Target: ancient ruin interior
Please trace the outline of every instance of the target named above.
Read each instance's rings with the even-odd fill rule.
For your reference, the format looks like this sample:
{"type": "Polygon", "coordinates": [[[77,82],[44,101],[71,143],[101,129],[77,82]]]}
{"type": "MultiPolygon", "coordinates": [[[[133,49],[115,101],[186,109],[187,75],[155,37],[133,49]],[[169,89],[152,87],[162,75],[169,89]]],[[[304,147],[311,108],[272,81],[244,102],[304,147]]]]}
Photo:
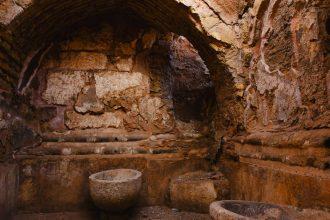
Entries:
{"type": "Polygon", "coordinates": [[[330,0],[6,0],[0,0],[0,219],[64,219],[176,219],[180,220],[201,219],[330,219],[330,0]]]}

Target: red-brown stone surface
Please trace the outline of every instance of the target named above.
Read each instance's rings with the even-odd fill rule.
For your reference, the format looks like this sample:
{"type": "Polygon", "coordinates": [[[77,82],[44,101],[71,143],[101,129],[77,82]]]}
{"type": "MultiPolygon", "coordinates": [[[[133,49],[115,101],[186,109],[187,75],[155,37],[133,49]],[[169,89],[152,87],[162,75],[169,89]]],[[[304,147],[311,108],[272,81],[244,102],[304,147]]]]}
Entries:
{"type": "MultiPolygon", "coordinates": [[[[104,0],[34,0],[2,0],[0,7],[0,161],[16,161],[17,151],[40,155],[27,159],[20,160],[20,208],[33,211],[48,210],[82,209],[90,206],[84,180],[88,173],[111,167],[133,167],[144,170],[150,188],[144,188],[145,196],[141,204],[164,204],[170,176],[196,169],[195,164],[185,161],[199,156],[204,163],[218,170],[217,161],[232,185],[231,199],[247,199],[286,204],[304,207],[329,208],[329,126],[330,121],[329,32],[329,0],[304,1],[300,0],[148,0],[144,1],[104,0]],[[184,138],[178,139],[181,147],[191,148],[175,158],[162,158],[164,149],[176,151],[175,147],[163,144],[150,152],[161,153],[160,158],[150,159],[151,155],[129,159],[116,154],[117,148],[107,139],[93,147],[90,139],[87,143],[41,143],[42,132],[92,129],[87,132],[96,132],[107,127],[118,127],[125,132],[138,130],[153,134],[171,134],[195,140],[202,137],[216,140],[216,144],[205,144],[210,152],[201,152],[190,146],[184,138]],[[112,155],[103,155],[103,143],[112,155]],[[107,160],[117,155],[120,159],[107,160]]],[[[125,153],[131,150],[129,141],[122,139],[120,145],[125,153]]],[[[144,146],[136,146],[134,150],[145,151],[144,146]]]]}

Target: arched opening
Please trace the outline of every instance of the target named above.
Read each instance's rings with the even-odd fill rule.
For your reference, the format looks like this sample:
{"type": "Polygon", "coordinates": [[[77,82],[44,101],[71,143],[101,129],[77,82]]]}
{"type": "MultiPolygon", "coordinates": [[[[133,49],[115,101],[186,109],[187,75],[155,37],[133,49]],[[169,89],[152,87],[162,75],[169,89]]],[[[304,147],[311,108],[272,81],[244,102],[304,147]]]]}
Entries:
{"type": "MultiPolygon", "coordinates": [[[[32,98],[31,103],[38,113],[36,115],[39,121],[39,133],[56,132],[63,132],[74,129],[83,140],[87,129],[104,129],[111,128],[122,132],[143,131],[154,135],[161,134],[175,134],[179,136],[213,138],[214,130],[212,123],[216,106],[215,89],[208,69],[196,50],[186,38],[172,33],[157,30],[134,13],[126,11],[125,13],[118,13],[82,21],[66,30],[52,44],[52,48],[43,55],[45,58],[33,75],[22,92],[32,98]]],[[[61,134],[57,139],[62,139],[61,134]]]]}
{"type": "Polygon", "coordinates": [[[29,67],[39,65],[38,61],[43,57],[48,49],[51,42],[63,33],[69,31],[75,25],[100,16],[108,16],[119,11],[123,12],[132,11],[146,21],[154,28],[163,32],[171,32],[181,36],[185,36],[196,49],[208,68],[216,91],[216,97],[219,108],[215,115],[217,117],[215,126],[217,131],[216,138],[218,140],[226,134],[233,134],[244,130],[243,121],[243,106],[241,102],[242,95],[237,96],[237,90],[240,90],[239,94],[243,94],[243,88],[235,87],[233,73],[229,69],[223,60],[224,55],[231,47],[235,47],[235,39],[233,30],[229,30],[227,26],[218,21],[215,14],[207,4],[199,11],[195,13],[191,10],[198,2],[184,2],[168,1],[164,2],[152,1],[139,2],[133,1],[124,2],[120,1],[99,1],[93,2],[85,0],[80,2],[76,1],[66,2],[50,1],[35,2],[25,9],[23,13],[17,15],[7,28],[9,28],[21,54],[25,62],[22,61],[23,70],[20,76],[15,76],[18,80],[18,91],[20,94],[29,83],[29,79],[35,75],[35,71],[29,67]],[[203,13],[209,16],[211,20],[201,17],[203,13]],[[225,31],[223,37],[220,33],[222,27],[225,31]]]}
{"type": "MultiPolygon", "coordinates": [[[[28,125],[23,127],[34,132],[22,137],[16,145],[15,160],[19,161],[20,177],[18,193],[18,205],[20,210],[50,212],[84,206],[91,208],[88,192],[80,190],[87,187],[84,175],[110,167],[128,167],[145,170],[148,180],[145,184],[139,203],[143,205],[165,204],[169,178],[176,173],[198,170],[208,170],[217,144],[215,136],[217,118],[223,118],[217,104],[226,99],[222,106],[229,104],[235,95],[231,76],[217,55],[217,51],[210,46],[211,39],[190,23],[195,19],[188,16],[181,19],[179,24],[167,16],[175,13],[166,14],[173,6],[156,9],[163,12],[154,14],[161,17],[149,17],[153,13],[140,12],[147,9],[133,4],[129,9],[118,6],[116,10],[104,9],[99,5],[85,15],[78,16],[88,6],[76,9],[69,3],[53,8],[51,14],[47,14],[47,10],[40,10],[44,3],[40,3],[28,9],[9,25],[23,55],[22,68],[15,87],[18,96],[25,97],[16,106],[27,105],[28,125]],[[58,181],[68,178],[71,183],[62,187],[58,197],[51,196],[53,190],[57,191],[49,181],[58,181]],[[58,19],[59,14],[66,8],[73,11],[64,14],[68,18],[58,19]],[[69,167],[64,168],[62,159],[72,157],[69,167]],[[53,169],[54,179],[43,172],[46,170],[53,169]],[[27,158],[31,158],[36,164],[25,164],[27,158]],[[30,169],[35,170],[31,177],[25,171],[30,169]],[[70,169],[78,175],[67,176],[70,169]],[[48,195],[50,199],[44,203],[42,198],[48,195]],[[178,168],[171,169],[167,164],[172,164],[178,168]],[[36,192],[25,196],[25,191],[36,192]],[[165,181],[160,187],[158,181],[165,181]],[[225,91],[220,96],[217,91],[225,91]],[[77,201],[76,195],[82,196],[77,201]]],[[[222,125],[224,129],[232,124],[228,117],[222,125]]],[[[178,10],[183,11],[187,9],[181,5],[178,10]]]]}

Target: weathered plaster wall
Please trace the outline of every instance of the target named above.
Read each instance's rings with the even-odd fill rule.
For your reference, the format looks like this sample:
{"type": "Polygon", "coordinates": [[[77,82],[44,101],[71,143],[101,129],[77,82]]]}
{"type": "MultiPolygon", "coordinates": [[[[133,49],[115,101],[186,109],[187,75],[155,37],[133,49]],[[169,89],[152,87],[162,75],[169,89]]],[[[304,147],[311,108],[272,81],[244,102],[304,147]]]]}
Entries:
{"type": "Polygon", "coordinates": [[[244,45],[243,54],[248,68],[246,72],[247,86],[245,90],[246,105],[245,110],[245,123],[248,128],[256,127],[274,129],[287,126],[297,126],[301,128],[320,128],[329,127],[329,102],[327,76],[329,68],[327,60],[328,54],[326,47],[330,35],[326,32],[325,20],[329,11],[329,1],[255,1],[254,5],[244,16],[241,25],[242,40],[244,45]]]}

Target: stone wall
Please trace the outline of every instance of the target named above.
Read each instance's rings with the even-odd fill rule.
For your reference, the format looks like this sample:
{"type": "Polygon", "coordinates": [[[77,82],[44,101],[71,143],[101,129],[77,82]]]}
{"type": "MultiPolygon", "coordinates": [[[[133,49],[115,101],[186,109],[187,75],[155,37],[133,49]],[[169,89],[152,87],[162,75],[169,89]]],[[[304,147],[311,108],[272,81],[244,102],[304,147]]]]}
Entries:
{"type": "MultiPolygon", "coordinates": [[[[210,127],[214,129],[214,138],[221,143],[214,156],[223,154],[231,160],[222,167],[235,185],[232,194],[233,198],[262,200],[302,206],[328,208],[327,191],[329,160],[329,106],[330,102],[329,65],[329,0],[221,0],[148,0],[144,1],[98,0],[53,0],[17,1],[5,0],[0,3],[0,61],[1,108],[0,122],[13,129],[0,129],[1,137],[14,137],[1,142],[1,147],[35,145],[31,142],[22,140],[20,144],[12,141],[18,136],[38,140],[30,130],[45,131],[107,127],[152,130],[158,132],[174,132],[181,127],[189,128],[191,124],[179,123],[174,118],[186,122],[196,117],[195,112],[189,112],[184,97],[193,98],[191,103],[200,103],[206,99],[202,96],[195,95],[195,91],[184,83],[169,83],[168,78],[162,79],[156,74],[164,66],[171,66],[172,77],[180,82],[198,82],[197,88],[207,94],[209,84],[202,80],[194,80],[191,69],[206,72],[204,65],[196,65],[200,61],[192,50],[182,52],[192,61],[182,68],[185,59],[173,61],[182,55],[180,47],[186,43],[178,39],[170,47],[165,43],[168,36],[162,36],[161,32],[173,32],[186,37],[198,51],[209,70],[215,90],[217,107],[210,127]],[[58,42],[61,36],[72,31],[71,25],[84,26],[87,20],[98,20],[100,15],[111,14],[115,11],[124,14],[131,10],[139,16],[137,21],[146,20],[156,31],[141,26],[142,34],[126,40],[118,40],[117,31],[89,31],[66,42],[58,42]],[[261,192],[255,194],[249,187],[240,187],[251,182],[263,186],[261,192]],[[54,45],[47,62],[36,72],[44,55],[53,43],[54,45]],[[121,89],[103,86],[105,82],[121,82],[129,78],[129,83],[120,83],[121,89]],[[115,35],[113,44],[103,40],[111,32],[115,35]],[[152,63],[149,75],[144,64],[146,60],[152,63]],[[164,59],[153,58],[169,53],[173,55],[164,59]],[[26,87],[25,96],[17,95],[26,87]],[[30,80],[34,75],[36,80],[29,85],[30,80]],[[306,183],[310,190],[303,190],[306,183]],[[143,51],[149,51],[151,55],[147,56],[143,51]],[[99,33],[91,39],[87,37],[99,33]],[[182,77],[179,72],[187,73],[182,77]],[[134,121],[130,118],[143,120],[134,121]],[[319,190],[314,185],[320,186],[319,190]]],[[[198,110],[207,114],[197,116],[209,120],[208,111],[198,110]]],[[[205,109],[212,109],[206,102],[205,109]]]]}
{"type": "Polygon", "coordinates": [[[1,189],[0,194],[0,218],[3,219],[10,219],[12,212],[16,210],[17,189],[18,183],[18,173],[17,166],[14,164],[6,164],[0,163],[0,185],[1,189]]]}
{"type": "Polygon", "coordinates": [[[4,26],[0,25],[0,81],[0,89],[1,99],[4,99],[3,93],[12,93],[13,88],[14,89],[19,77],[19,73],[22,66],[22,61],[24,56],[18,52],[18,50],[11,34],[4,26]]]}
{"type": "Polygon", "coordinates": [[[51,156],[37,157],[33,156],[21,157],[18,159],[20,176],[17,203],[19,210],[30,213],[49,212],[57,212],[81,210],[90,211],[96,209],[90,197],[88,187],[88,176],[92,174],[103,170],[125,168],[140,170],[143,174],[143,181],[142,188],[138,203],[138,206],[164,205],[168,202],[168,189],[171,178],[196,170],[207,170],[209,167],[209,162],[198,156],[189,159],[185,159],[178,154],[144,155],[138,154],[134,155],[130,154],[125,155],[91,155],[69,156],[51,156]]]}
{"type": "Polygon", "coordinates": [[[241,34],[244,46],[243,59],[247,69],[243,68],[246,81],[245,97],[246,103],[244,118],[247,128],[278,129],[287,126],[295,126],[301,128],[324,128],[329,127],[329,96],[327,92],[329,85],[327,81],[329,68],[328,64],[327,43],[330,35],[326,32],[325,20],[329,11],[329,1],[314,1],[310,2],[298,1],[255,1],[253,7],[249,8],[248,13],[244,14],[241,23],[241,34]]]}
{"type": "Polygon", "coordinates": [[[271,203],[295,206],[295,207],[321,209],[328,211],[330,207],[329,197],[330,193],[328,185],[330,184],[330,177],[329,172],[313,168],[306,168],[286,165],[275,161],[264,161],[248,158],[242,158],[239,163],[232,160],[222,160],[221,167],[229,181],[234,183],[231,188],[231,199],[242,200],[267,202],[271,203]]]}
{"type": "Polygon", "coordinates": [[[217,98],[220,106],[216,123],[218,139],[225,134],[230,135],[244,131],[252,132],[260,129],[273,130],[285,129],[291,126],[295,126],[300,129],[323,128],[329,126],[328,73],[327,43],[329,36],[326,27],[327,15],[329,11],[328,1],[279,0],[211,1],[187,0],[183,1],[170,0],[166,1],[151,0],[141,3],[130,1],[123,4],[119,1],[97,1],[92,8],[89,0],[65,2],[49,0],[40,2],[20,1],[11,2],[7,0],[2,2],[0,9],[3,15],[0,20],[12,33],[21,51],[27,54],[37,50],[45,43],[51,42],[68,27],[87,18],[92,18],[100,14],[122,7],[131,9],[157,28],[177,33],[186,36],[199,51],[208,66],[213,77],[217,91],[217,98]],[[51,13],[47,12],[44,8],[52,8],[51,13]]]}
{"type": "Polygon", "coordinates": [[[40,132],[107,128],[122,129],[126,131],[141,130],[153,133],[175,133],[184,135],[199,136],[206,134],[213,128],[204,125],[212,120],[212,102],[214,102],[214,89],[207,69],[203,61],[187,39],[170,33],[163,34],[133,21],[120,21],[114,24],[112,20],[107,23],[98,24],[92,23],[73,32],[68,35],[63,36],[63,40],[55,44],[41,65],[36,78],[32,83],[32,88],[27,92],[32,98],[31,103],[43,113],[35,116],[40,120],[40,132]]]}

